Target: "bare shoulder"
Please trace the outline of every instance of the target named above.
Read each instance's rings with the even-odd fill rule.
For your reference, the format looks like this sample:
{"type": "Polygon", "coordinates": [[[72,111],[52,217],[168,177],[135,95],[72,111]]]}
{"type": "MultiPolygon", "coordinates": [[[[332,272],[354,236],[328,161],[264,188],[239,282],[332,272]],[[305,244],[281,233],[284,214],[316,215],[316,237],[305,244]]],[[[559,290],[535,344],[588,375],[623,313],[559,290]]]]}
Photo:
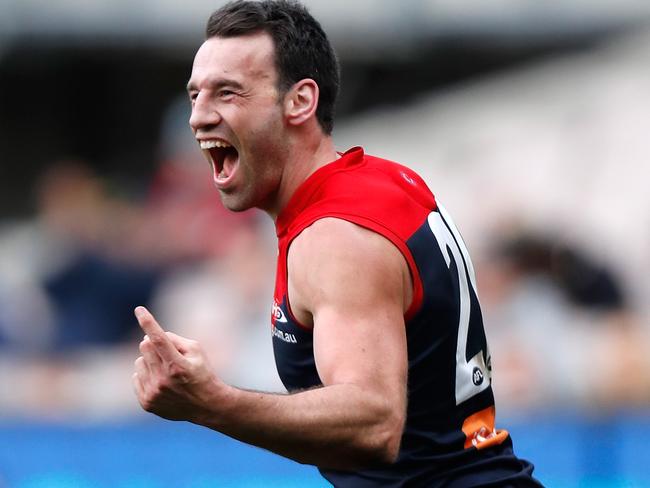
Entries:
{"type": "Polygon", "coordinates": [[[345,220],[334,218],[326,218],[316,221],[292,241],[288,256],[289,294],[294,314],[306,324],[311,323],[313,312],[320,306],[334,302],[344,307],[349,299],[359,304],[365,300],[369,304],[393,299],[406,309],[411,292],[410,275],[406,261],[397,247],[385,237],[375,232],[345,220]]]}
{"type": "Polygon", "coordinates": [[[291,246],[290,252],[298,256],[305,255],[312,258],[317,257],[325,251],[334,251],[348,255],[372,253],[370,257],[374,257],[376,253],[400,254],[398,250],[384,237],[372,231],[348,221],[336,218],[323,218],[315,222],[305,229],[296,238],[291,246]]]}
{"type": "Polygon", "coordinates": [[[395,245],[382,235],[350,222],[336,218],[325,218],[315,222],[304,230],[292,243],[289,252],[290,274],[294,276],[305,275],[304,279],[315,275],[319,277],[342,273],[349,277],[357,274],[360,279],[364,276],[407,269],[405,259],[395,245]]]}

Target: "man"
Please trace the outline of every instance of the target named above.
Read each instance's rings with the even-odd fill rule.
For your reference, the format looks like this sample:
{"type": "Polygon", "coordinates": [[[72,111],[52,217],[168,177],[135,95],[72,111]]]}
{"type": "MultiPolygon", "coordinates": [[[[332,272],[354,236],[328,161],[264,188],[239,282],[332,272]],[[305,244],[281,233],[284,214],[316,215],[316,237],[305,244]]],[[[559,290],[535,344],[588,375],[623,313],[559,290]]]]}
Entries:
{"type": "Polygon", "coordinates": [[[333,110],[339,84],[337,59],[319,24],[298,4],[283,1],[237,2],[226,5],[209,17],[206,40],[196,54],[188,89],[192,105],[191,127],[213,170],[213,179],[225,206],[235,212],[257,206],[275,219],[279,249],[272,333],[277,367],[289,395],[244,391],[225,384],[211,369],[199,343],[162,330],[150,313],[140,306],[135,313],[146,335],[135,364],[134,386],[142,408],[165,418],[191,421],[303,463],[314,464],[334,486],[539,486],[531,477],[532,465],[513,456],[509,434],[494,427],[494,404],[490,381],[490,363],[470,259],[455,227],[418,175],[408,168],[364,154],[360,147],[338,155],[331,137],[333,110]]]}

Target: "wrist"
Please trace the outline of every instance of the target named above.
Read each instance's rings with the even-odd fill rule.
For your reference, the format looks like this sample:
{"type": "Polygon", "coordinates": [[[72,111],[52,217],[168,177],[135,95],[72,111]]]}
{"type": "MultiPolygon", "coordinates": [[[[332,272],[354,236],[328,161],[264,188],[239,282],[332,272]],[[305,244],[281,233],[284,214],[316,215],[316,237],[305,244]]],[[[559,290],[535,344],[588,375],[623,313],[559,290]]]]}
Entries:
{"type": "Polygon", "coordinates": [[[237,397],[238,389],[227,384],[216,378],[211,381],[210,387],[206,395],[202,401],[202,407],[198,411],[192,422],[218,431],[222,431],[233,421],[233,414],[236,410],[237,397]]]}

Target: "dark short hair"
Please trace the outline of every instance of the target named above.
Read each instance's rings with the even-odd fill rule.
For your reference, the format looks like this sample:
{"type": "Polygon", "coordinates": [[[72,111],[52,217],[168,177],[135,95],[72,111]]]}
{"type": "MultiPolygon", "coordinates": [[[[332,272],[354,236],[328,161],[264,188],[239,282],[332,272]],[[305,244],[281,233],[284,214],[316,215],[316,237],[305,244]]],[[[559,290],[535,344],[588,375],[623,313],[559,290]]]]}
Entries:
{"type": "Polygon", "coordinates": [[[275,62],[278,75],[278,89],[281,94],[285,94],[294,83],[306,78],[311,78],[318,84],[320,93],[316,114],[317,119],[325,134],[331,134],[333,126],[334,109],[339,89],[339,65],[333,49],[319,22],[299,3],[287,0],[269,0],[257,1],[236,0],[228,3],[211,15],[206,26],[206,38],[219,37],[229,38],[259,32],[267,32],[273,40],[275,49],[275,62]]]}

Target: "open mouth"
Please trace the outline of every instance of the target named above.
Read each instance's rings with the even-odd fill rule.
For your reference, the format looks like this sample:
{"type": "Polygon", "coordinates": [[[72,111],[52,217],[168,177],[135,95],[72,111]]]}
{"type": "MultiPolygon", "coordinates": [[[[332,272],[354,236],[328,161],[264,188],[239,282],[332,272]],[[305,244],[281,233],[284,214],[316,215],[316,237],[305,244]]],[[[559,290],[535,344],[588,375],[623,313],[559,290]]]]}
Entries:
{"type": "Polygon", "coordinates": [[[238,151],[230,144],[222,140],[209,140],[205,141],[200,141],[200,146],[206,158],[211,164],[213,169],[213,173],[215,181],[225,181],[233,174],[238,160],[238,151]]]}

